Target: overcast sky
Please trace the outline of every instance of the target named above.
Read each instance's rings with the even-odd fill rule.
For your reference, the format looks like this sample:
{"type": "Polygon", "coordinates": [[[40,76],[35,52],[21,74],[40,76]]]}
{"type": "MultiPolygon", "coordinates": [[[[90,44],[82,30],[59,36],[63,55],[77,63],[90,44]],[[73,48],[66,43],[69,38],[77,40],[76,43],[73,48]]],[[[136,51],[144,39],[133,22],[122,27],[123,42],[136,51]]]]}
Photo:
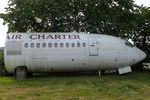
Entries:
{"type": "MultiPolygon", "coordinates": [[[[4,20],[0,19],[0,47],[3,47],[5,43],[6,33],[8,29],[9,28],[5,25],[6,26],[2,25],[3,21],[4,20]]],[[[140,5],[144,4],[142,5],[146,6],[150,7],[150,0],[134,0],[136,4],[140,5]]],[[[0,7],[0,13],[4,13],[5,11],[5,9],[3,8],[7,7],[7,4],[8,0],[2,0],[4,1],[1,0],[0,7]]]]}

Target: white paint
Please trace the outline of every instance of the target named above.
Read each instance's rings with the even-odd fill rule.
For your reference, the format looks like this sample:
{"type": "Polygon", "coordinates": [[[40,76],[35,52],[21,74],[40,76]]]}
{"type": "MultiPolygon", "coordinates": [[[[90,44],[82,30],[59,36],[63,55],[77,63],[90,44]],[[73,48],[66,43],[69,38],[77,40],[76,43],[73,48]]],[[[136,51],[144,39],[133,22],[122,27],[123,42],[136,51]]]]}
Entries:
{"type": "Polygon", "coordinates": [[[11,34],[8,34],[9,38],[7,38],[4,56],[5,56],[5,64],[6,68],[9,73],[14,73],[14,69],[17,67],[22,66],[26,66],[28,71],[29,72],[33,73],[34,72],[56,72],[77,71],[94,71],[112,69],[116,69],[126,67],[134,64],[142,60],[146,57],[146,54],[138,48],[134,47],[128,42],[119,38],[107,35],[90,34],[74,33],[52,33],[54,34],[48,33],[15,33],[11,34]],[[51,43],[53,47],[48,47],[49,43],[51,43]],[[64,45],[62,48],[60,45],[62,42],[64,45]],[[76,47],[72,47],[72,43],[74,43],[76,47]],[[84,48],[83,43],[87,43],[85,47],[84,48]],[[42,45],[39,47],[36,45],[38,44],[42,45]],[[43,47],[43,43],[47,45],[43,47]],[[69,44],[69,47],[66,46],[66,44],[69,44]],[[90,37],[90,42],[89,40],[90,37]],[[80,44],[79,46],[77,45],[80,44]],[[27,47],[24,46],[26,45],[27,47]]]}
{"type": "Polygon", "coordinates": [[[127,67],[119,68],[118,70],[119,74],[124,74],[125,73],[132,72],[131,67],[129,66],[127,67]]]}

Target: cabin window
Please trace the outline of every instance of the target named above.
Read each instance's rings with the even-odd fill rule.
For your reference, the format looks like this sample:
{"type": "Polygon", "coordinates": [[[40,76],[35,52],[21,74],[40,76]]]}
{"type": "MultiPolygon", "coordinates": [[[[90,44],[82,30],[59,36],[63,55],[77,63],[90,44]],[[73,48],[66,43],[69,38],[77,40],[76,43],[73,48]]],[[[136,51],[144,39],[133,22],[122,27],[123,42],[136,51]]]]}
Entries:
{"type": "Polygon", "coordinates": [[[129,41],[125,42],[125,45],[132,48],[133,47],[135,46],[133,45],[129,42],[127,42],[129,41]]]}
{"type": "Polygon", "coordinates": [[[71,46],[74,47],[75,47],[75,43],[72,43],[71,46]]]}
{"type": "Polygon", "coordinates": [[[31,48],[35,47],[34,46],[34,43],[31,43],[31,48]]]}
{"type": "Polygon", "coordinates": [[[69,43],[66,43],[66,47],[69,48],[69,43]]]}
{"type": "Polygon", "coordinates": [[[54,47],[57,48],[58,47],[58,43],[54,43],[54,47]]]}
{"type": "Polygon", "coordinates": [[[62,43],[60,43],[60,47],[64,47],[64,44],[62,43]]]}
{"type": "Polygon", "coordinates": [[[28,43],[25,43],[24,46],[26,48],[28,48],[28,43]]]}
{"type": "Polygon", "coordinates": [[[52,43],[48,43],[48,47],[51,48],[52,47],[52,43]]]}
{"type": "Polygon", "coordinates": [[[86,47],[86,43],[82,43],[82,47],[86,47]]]}
{"type": "Polygon", "coordinates": [[[36,47],[39,48],[40,48],[40,43],[36,43],[36,47]]]}
{"type": "Polygon", "coordinates": [[[42,47],[45,48],[46,47],[46,43],[42,43],[42,47]]]}
{"type": "Polygon", "coordinates": [[[77,47],[80,47],[80,43],[77,43],[77,47]]]}

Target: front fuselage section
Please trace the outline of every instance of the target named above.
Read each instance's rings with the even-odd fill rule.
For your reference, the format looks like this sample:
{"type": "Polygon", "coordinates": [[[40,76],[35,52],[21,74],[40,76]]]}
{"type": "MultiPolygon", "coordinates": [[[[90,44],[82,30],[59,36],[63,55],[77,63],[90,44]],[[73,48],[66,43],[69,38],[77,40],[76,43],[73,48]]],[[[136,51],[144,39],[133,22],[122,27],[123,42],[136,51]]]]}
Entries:
{"type": "Polygon", "coordinates": [[[94,34],[72,33],[39,33],[23,33],[25,34],[17,33],[10,33],[12,34],[8,34],[8,36],[6,40],[5,55],[5,62],[6,68],[9,73],[14,73],[14,69],[17,67],[22,66],[26,66],[29,73],[30,72],[54,72],[81,71],[94,71],[99,70],[112,69],[129,66],[137,62],[133,58],[134,54],[130,48],[126,47],[124,43],[125,41],[119,38],[118,38],[111,36],[94,34]]]}

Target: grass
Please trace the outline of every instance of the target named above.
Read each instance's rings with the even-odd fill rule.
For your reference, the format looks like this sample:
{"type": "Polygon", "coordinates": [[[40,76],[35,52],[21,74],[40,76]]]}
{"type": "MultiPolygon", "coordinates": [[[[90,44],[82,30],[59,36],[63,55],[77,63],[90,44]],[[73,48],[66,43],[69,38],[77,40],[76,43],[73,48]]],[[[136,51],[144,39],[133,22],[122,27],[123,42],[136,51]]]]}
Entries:
{"type": "Polygon", "coordinates": [[[142,71],[144,72],[134,72],[124,75],[119,76],[117,75],[107,75],[99,77],[97,76],[34,76],[30,78],[23,80],[16,80],[14,77],[10,76],[0,77],[0,100],[150,100],[150,72],[146,71],[142,71]]]}

